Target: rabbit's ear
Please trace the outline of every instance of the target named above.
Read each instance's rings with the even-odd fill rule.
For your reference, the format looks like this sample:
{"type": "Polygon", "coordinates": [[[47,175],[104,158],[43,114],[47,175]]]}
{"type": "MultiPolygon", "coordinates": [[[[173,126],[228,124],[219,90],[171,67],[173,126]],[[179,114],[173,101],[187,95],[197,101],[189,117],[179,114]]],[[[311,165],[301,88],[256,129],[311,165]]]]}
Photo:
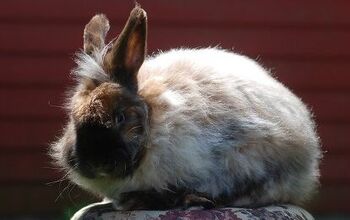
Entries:
{"type": "Polygon", "coordinates": [[[109,53],[105,56],[105,66],[107,70],[111,75],[113,80],[119,83],[132,91],[137,91],[137,75],[138,71],[142,64],[145,58],[146,54],[147,23],[147,18],[146,13],[138,4],[131,12],[128,20],[123,30],[120,34],[109,53]]]}
{"type": "Polygon", "coordinates": [[[84,32],[84,50],[87,54],[91,54],[95,51],[98,51],[102,49],[105,45],[105,38],[108,31],[110,27],[109,22],[105,15],[101,14],[97,14],[99,15],[95,15],[85,27],[84,32]]]}

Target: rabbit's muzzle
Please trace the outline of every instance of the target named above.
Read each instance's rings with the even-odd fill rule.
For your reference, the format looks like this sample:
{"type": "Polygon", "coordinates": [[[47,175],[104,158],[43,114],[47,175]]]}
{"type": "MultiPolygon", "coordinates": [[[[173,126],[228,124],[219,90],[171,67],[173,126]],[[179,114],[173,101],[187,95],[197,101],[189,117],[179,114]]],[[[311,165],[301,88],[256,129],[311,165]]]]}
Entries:
{"type": "Polygon", "coordinates": [[[70,166],[75,167],[80,174],[88,178],[111,177],[123,177],[128,175],[131,173],[133,164],[132,162],[136,150],[127,145],[123,140],[123,139],[118,133],[117,129],[113,127],[105,127],[98,124],[86,123],[78,126],[76,129],[76,142],[70,156],[70,166]]]}

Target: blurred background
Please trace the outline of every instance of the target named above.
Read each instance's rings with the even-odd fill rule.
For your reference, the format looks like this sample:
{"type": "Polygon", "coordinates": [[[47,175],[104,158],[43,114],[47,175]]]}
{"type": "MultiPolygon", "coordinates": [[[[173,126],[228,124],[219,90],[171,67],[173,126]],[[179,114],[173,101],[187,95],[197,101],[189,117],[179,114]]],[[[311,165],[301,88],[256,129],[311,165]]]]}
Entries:
{"type": "MultiPolygon", "coordinates": [[[[320,193],[305,208],[318,218],[343,219],[350,216],[350,113],[350,0],[289,1],[267,0],[262,1],[226,0],[156,0],[150,1],[138,0],[149,15],[149,53],[176,47],[195,47],[220,46],[249,56],[264,65],[280,80],[304,100],[313,110],[326,154],[321,167],[322,173],[320,193]]],[[[0,219],[19,218],[47,219],[54,218],[60,219],[67,218],[79,208],[97,199],[65,181],[59,181],[63,175],[50,164],[50,159],[46,154],[49,143],[55,140],[66,120],[62,107],[64,92],[74,82],[68,73],[74,65],[72,58],[75,52],[82,47],[82,38],[84,26],[95,13],[102,12],[109,17],[111,24],[109,39],[117,36],[125,22],[134,4],[133,1],[41,0],[13,0],[0,2],[0,64],[1,68],[0,87],[0,219]]]]}

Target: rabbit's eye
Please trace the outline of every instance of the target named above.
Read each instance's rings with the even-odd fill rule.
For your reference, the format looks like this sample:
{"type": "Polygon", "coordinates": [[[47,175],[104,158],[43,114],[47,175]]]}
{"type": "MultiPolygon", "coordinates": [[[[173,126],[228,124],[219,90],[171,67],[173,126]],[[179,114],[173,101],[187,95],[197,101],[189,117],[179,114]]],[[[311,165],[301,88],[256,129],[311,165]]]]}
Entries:
{"type": "Polygon", "coordinates": [[[121,112],[117,114],[116,119],[117,124],[119,124],[125,121],[125,117],[124,113],[121,112]]]}

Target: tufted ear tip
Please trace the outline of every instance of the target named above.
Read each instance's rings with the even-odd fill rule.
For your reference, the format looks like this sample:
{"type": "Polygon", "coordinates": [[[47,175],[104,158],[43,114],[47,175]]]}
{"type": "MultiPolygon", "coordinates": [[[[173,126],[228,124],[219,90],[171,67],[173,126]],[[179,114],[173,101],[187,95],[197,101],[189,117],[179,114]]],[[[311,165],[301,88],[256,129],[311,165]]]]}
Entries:
{"type": "Polygon", "coordinates": [[[105,45],[105,38],[110,27],[109,22],[107,18],[104,14],[98,14],[91,18],[91,19],[87,25],[85,26],[84,33],[84,51],[90,55],[93,51],[102,49],[105,45]]]}
{"type": "Polygon", "coordinates": [[[141,8],[141,5],[137,3],[136,4],[134,8],[130,13],[130,18],[134,17],[135,18],[138,20],[143,20],[147,19],[147,14],[145,10],[141,8]]]}

